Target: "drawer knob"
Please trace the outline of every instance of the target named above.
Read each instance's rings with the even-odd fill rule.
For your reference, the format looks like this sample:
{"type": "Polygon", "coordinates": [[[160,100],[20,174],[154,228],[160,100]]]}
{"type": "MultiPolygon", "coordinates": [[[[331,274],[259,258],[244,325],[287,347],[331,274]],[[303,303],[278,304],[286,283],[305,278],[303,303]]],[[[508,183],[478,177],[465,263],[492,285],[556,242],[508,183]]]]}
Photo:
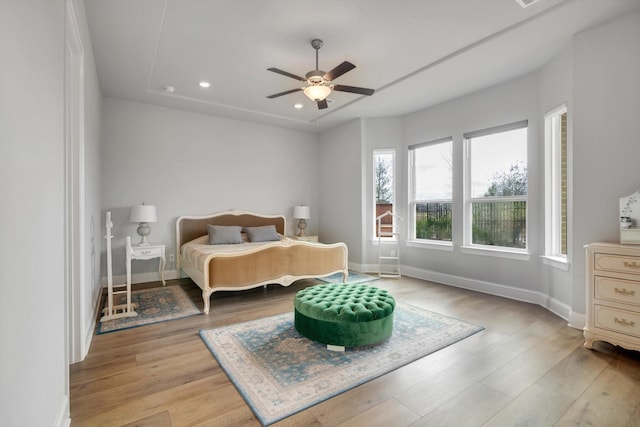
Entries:
{"type": "Polygon", "coordinates": [[[614,292],[617,294],[619,294],[627,296],[634,296],[635,294],[635,290],[628,290],[624,288],[616,288],[618,287],[614,288],[614,292]]]}
{"type": "Polygon", "coordinates": [[[624,263],[624,267],[633,268],[640,268],[640,265],[636,264],[638,263],[634,261],[633,262],[629,262],[625,261],[624,263]]]}
{"type": "Polygon", "coordinates": [[[634,321],[630,321],[623,318],[624,319],[620,319],[616,317],[614,320],[615,323],[620,324],[624,326],[628,326],[633,327],[635,326],[635,322],[634,321]]]}

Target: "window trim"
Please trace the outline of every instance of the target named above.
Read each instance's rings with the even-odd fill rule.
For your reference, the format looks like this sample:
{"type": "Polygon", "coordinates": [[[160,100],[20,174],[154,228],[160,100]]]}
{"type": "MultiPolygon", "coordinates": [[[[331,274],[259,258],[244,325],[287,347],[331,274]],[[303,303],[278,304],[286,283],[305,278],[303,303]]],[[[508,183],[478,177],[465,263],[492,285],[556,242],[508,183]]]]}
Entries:
{"type": "MultiPolygon", "coordinates": [[[[445,143],[450,143],[451,147],[452,161],[453,159],[453,136],[449,136],[407,146],[408,160],[408,205],[409,215],[407,241],[409,246],[418,247],[429,247],[438,249],[449,250],[453,250],[453,236],[454,232],[453,223],[453,193],[450,199],[433,199],[427,200],[419,199],[415,199],[415,187],[416,183],[415,166],[415,158],[414,156],[415,150],[425,147],[445,143]],[[452,241],[429,239],[420,239],[416,237],[416,219],[415,206],[419,203],[451,203],[452,207],[452,241]]],[[[453,172],[452,170],[451,182],[453,188],[453,172]]]]}
{"type": "MultiPolygon", "coordinates": [[[[469,132],[463,133],[463,156],[464,160],[463,169],[463,202],[464,206],[463,213],[463,244],[461,250],[465,253],[510,258],[520,260],[529,260],[530,256],[529,247],[529,211],[530,207],[528,190],[526,195],[514,196],[486,197],[471,197],[471,171],[472,164],[471,153],[471,147],[472,139],[490,135],[524,128],[527,129],[527,154],[529,149],[528,126],[528,119],[469,132]],[[472,242],[473,236],[472,210],[474,202],[490,202],[493,201],[507,202],[512,201],[526,201],[526,228],[527,240],[525,249],[500,246],[476,244],[472,242]]],[[[527,156],[527,170],[528,172],[528,154],[527,156]]],[[[527,182],[529,177],[527,172],[527,182]]]]}
{"type": "MultiPolygon", "coordinates": [[[[569,114],[566,101],[544,114],[544,133],[545,185],[544,189],[545,213],[544,219],[545,235],[544,255],[542,257],[543,263],[565,271],[569,269],[568,262],[569,245],[567,244],[567,254],[561,254],[562,241],[561,210],[561,192],[558,187],[562,185],[561,170],[561,146],[557,137],[559,132],[554,132],[553,125],[553,119],[558,119],[564,114],[569,114]]],[[[567,185],[567,192],[571,189],[567,185]]],[[[568,221],[567,223],[567,236],[568,234],[568,221]]]]}
{"type": "MultiPolygon", "coordinates": [[[[372,184],[372,196],[373,202],[372,217],[373,225],[371,237],[372,241],[377,244],[379,239],[377,235],[377,204],[375,175],[376,173],[376,155],[387,154],[392,154],[392,213],[396,214],[397,207],[396,200],[397,200],[396,193],[397,170],[396,167],[397,164],[396,159],[396,148],[381,148],[379,149],[373,149],[372,158],[372,167],[373,165],[372,176],[373,179],[372,184]]],[[[382,237],[381,240],[388,241],[396,241],[397,239],[396,235],[391,237],[382,237]]],[[[396,221],[396,217],[392,216],[393,225],[397,226],[396,221]]]]}

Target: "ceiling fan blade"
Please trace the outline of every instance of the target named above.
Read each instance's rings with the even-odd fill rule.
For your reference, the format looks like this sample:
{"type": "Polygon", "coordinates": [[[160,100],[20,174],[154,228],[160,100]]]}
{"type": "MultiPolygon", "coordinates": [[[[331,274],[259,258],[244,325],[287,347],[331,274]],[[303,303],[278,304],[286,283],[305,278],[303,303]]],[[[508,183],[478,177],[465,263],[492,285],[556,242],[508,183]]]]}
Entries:
{"type": "Polygon", "coordinates": [[[304,82],[308,81],[306,79],[288,72],[275,68],[271,67],[273,68],[269,68],[266,70],[271,71],[288,77],[304,82]]]}
{"type": "Polygon", "coordinates": [[[363,88],[359,87],[340,85],[335,85],[334,87],[333,85],[333,90],[353,93],[370,96],[376,91],[373,89],[363,88]]]}
{"type": "Polygon", "coordinates": [[[326,109],[328,106],[327,100],[325,98],[324,100],[318,101],[317,102],[318,109],[326,109]]]}
{"type": "Polygon", "coordinates": [[[301,91],[304,89],[300,88],[297,88],[295,89],[294,89],[286,91],[268,96],[266,97],[270,99],[271,99],[285,95],[301,91]]]}
{"type": "Polygon", "coordinates": [[[323,76],[325,80],[331,81],[339,77],[352,69],[357,68],[353,64],[345,60],[344,62],[337,66],[332,70],[327,73],[323,76]]]}

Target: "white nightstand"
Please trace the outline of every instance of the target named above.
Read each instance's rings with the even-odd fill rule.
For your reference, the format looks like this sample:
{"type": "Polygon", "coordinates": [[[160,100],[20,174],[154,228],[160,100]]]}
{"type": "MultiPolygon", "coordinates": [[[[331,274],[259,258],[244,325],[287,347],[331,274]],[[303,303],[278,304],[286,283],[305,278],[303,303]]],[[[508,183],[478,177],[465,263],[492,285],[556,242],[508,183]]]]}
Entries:
{"type": "Polygon", "coordinates": [[[303,241],[312,242],[318,242],[318,236],[316,235],[311,235],[299,236],[295,235],[293,236],[289,236],[291,239],[303,241]]]}
{"type": "Polygon", "coordinates": [[[159,265],[159,273],[163,286],[167,283],[164,281],[165,253],[165,245],[159,244],[152,244],[144,246],[132,246],[130,236],[126,236],[126,279],[129,286],[131,285],[131,260],[148,260],[156,258],[160,258],[159,265]]]}

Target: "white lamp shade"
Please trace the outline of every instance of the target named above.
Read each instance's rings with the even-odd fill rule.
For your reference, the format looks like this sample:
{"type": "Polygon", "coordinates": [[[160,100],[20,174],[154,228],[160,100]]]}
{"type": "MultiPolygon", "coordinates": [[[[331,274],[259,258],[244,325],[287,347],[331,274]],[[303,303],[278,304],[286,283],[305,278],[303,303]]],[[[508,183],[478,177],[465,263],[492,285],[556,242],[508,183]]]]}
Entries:
{"type": "Polygon", "coordinates": [[[144,222],[148,223],[157,221],[156,207],[152,205],[140,205],[138,206],[133,206],[131,209],[130,218],[130,222],[140,223],[144,222]]]}
{"type": "Polygon", "coordinates": [[[295,206],[294,209],[293,213],[293,217],[296,219],[309,219],[310,217],[310,207],[306,206],[295,206]]]}

